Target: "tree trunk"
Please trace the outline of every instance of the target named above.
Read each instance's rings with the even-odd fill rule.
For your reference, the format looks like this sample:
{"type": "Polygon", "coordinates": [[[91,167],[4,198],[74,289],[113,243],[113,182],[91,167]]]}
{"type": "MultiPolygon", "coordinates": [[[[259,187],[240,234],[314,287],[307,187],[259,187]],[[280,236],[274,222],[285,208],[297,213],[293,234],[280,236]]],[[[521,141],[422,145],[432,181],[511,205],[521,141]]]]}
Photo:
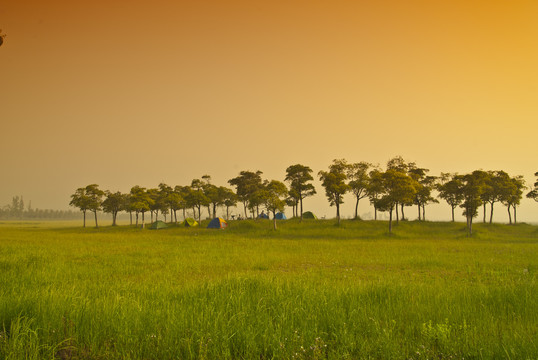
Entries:
{"type": "Polygon", "coordinates": [[[164,221],[166,224],[167,220],[167,214],[165,213],[163,214],[164,218],[164,221]]]}
{"type": "Polygon", "coordinates": [[[132,227],[133,222],[132,217],[132,211],[129,211],[130,217],[130,224],[132,227]]]}
{"type": "Polygon", "coordinates": [[[275,211],[273,211],[273,224],[274,230],[277,230],[277,226],[276,221],[277,223],[275,211]]]}
{"type": "Polygon", "coordinates": [[[389,234],[392,234],[392,213],[393,211],[392,206],[389,210],[389,234]]]}
{"type": "Polygon", "coordinates": [[[403,222],[405,220],[404,209],[404,205],[402,202],[401,207],[401,216],[402,214],[401,218],[403,222]]]}
{"type": "Polygon", "coordinates": [[[374,204],[374,220],[377,220],[377,208],[374,204]]]}
{"type": "Polygon", "coordinates": [[[355,213],[355,215],[354,219],[357,220],[358,218],[358,211],[359,199],[360,201],[359,197],[356,197],[355,213]]]}
{"type": "Polygon", "coordinates": [[[454,212],[455,210],[455,206],[451,206],[452,212],[452,222],[455,222],[455,216],[454,212]]]}
{"type": "Polygon", "coordinates": [[[425,219],[425,205],[422,205],[422,216],[423,214],[422,219],[423,221],[427,221],[425,219]]]}
{"type": "Polygon", "coordinates": [[[339,226],[340,224],[340,215],[339,206],[340,204],[338,202],[334,205],[336,205],[337,215],[336,213],[337,218],[337,222],[339,226]]]}
{"type": "Polygon", "coordinates": [[[177,225],[177,210],[174,209],[173,211],[174,215],[175,222],[177,225]]]}
{"type": "Polygon", "coordinates": [[[469,223],[469,236],[473,235],[472,234],[472,223],[473,219],[472,216],[471,216],[468,223],[469,223]]]}
{"type": "Polygon", "coordinates": [[[303,219],[303,204],[302,197],[300,197],[300,219],[301,223],[303,219]]]}
{"type": "Polygon", "coordinates": [[[226,219],[228,222],[229,218],[229,206],[226,206],[226,219]]]}
{"type": "Polygon", "coordinates": [[[247,205],[246,202],[243,202],[244,207],[245,219],[249,218],[248,217],[247,209],[247,205]]]}
{"type": "Polygon", "coordinates": [[[139,219],[139,214],[137,210],[136,215],[136,227],[138,227],[139,219]]]}
{"type": "Polygon", "coordinates": [[[113,219],[113,223],[112,226],[116,226],[116,220],[117,212],[113,211],[115,212],[112,212],[113,219]]]}
{"type": "Polygon", "coordinates": [[[217,206],[214,202],[213,207],[213,218],[216,218],[216,210],[217,206]]]}
{"type": "Polygon", "coordinates": [[[145,213],[146,212],[142,211],[142,224],[141,229],[144,229],[145,221],[145,213]]]}
{"type": "Polygon", "coordinates": [[[183,214],[184,221],[186,218],[186,209],[185,206],[182,210],[183,214]]]}
{"type": "Polygon", "coordinates": [[[83,210],[83,226],[85,229],[86,225],[86,210],[83,210]]]}
{"type": "Polygon", "coordinates": [[[483,223],[486,223],[486,203],[484,203],[483,206],[483,223]]]}
{"type": "Polygon", "coordinates": [[[507,205],[507,207],[509,218],[509,224],[512,224],[511,214],[510,209],[510,205],[507,205]]]}
{"type": "Polygon", "coordinates": [[[153,223],[153,211],[150,211],[151,219],[151,223],[153,223]]]}
{"type": "Polygon", "coordinates": [[[514,222],[514,224],[517,224],[516,207],[516,205],[513,205],[514,222]]]}
{"type": "Polygon", "coordinates": [[[421,221],[421,211],[420,204],[418,204],[418,221],[421,221]]]}
{"type": "Polygon", "coordinates": [[[492,224],[493,212],[493,206],[494,202],[490,202],[491,209],[490,210],[490,218],[489,223],[492,224]]]}
{"type": "Polygon", "coordinates": [[[398,204],[397,202],[395,206],[396,216],[396,223],[400,222],[399,221],[399,215],[398,208],[398,204]]]}
{"type": "Polygon", "coordinates": [[[97,219],[96,211],[94,211],[95,223],[96,228],[98,228],[98,224],[97,219]]]}

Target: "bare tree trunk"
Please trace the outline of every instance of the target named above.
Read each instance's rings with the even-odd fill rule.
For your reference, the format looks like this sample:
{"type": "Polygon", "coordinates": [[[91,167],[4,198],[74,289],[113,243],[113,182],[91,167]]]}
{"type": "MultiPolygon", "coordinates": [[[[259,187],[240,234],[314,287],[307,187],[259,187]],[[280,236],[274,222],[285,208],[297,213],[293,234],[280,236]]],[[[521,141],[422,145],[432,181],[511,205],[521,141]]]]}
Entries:
{"type": "Polygon", "coordinates": [[[139,214],[137,210],[136,215],[136,227],[138,227],[139,219],[139,214]]]}
{"type": "Polygon", "coordinates": [[[420,204],[418,204],[418,221],[421,221],[421,211],[420,204]]]}
{"type": "Polygon", "coordinates": [[[95,221],[96,228],[98,228],[97,216],[96,211],[94,211],[95,221]]]}
{"type": "Polygon", "coordinates": [[[151,219],[151,223],[153,223],[153,212],[154,211],[150,210],[151,219]]]}
{"type": "Polygon", "coordinates": [[[470,217],[469,222],[469,234],[471,237],[472,233],[472,223],[473,219],[474,218],[470,217]]]}
{"type": "Polygon", "coordinates": [[[392,234],[392,213],[393,211],[392,206],[389,210],[389,234],[392,234]]]}
{"type": "Polygon", "coordinates": [[[517,224],[516,208],[516,207],[515,203],[513,206],[514,220],[514,224],[517,224]]]}
{"type": "Polygon", "coordinates": [[[83,213],[83,226],[85,229],[86,225],[86,210],[84,210],[83,213]]]}
{"type": "Polygon", "coordinates": [[[507,207],[509,218],[509,224],[512,224],[511,214],[510,209],[510,205],[507,205],[507,207]]]}
{"type": "Polygon", "coordinates": [[[301,223],[303,219],[303,204],[302,197],[300,197],[300,219],[301,223]]]}
{"type": "Polygon", "coordinates": [[[374,220],[377,220],[377,208],[374,204],[374,220]]]}
{"type": "Polygon", "coordinates": [[[357,220],[358,218],[358,210],[359,200],[360,200],[358,196],[356,199],[355,211],[355,215],[354,219],[357,220]]]}
{"type": "Polygon", "coordinates": [[[112,212],[113,219],[113,223],[112,226],[116,226],[116,220],[117,212],[112,212]]]}
{"type": "Polygon", "coordinates": [[[489,223],[492,224],[493,212],[493,206],[494,202],[490,202],[491,209],[489,210],[491,210],[490,213],[490,218],[489,223]]]}
{"type": "Polygon", "coordinates": [[[423,203],[422,208],[422,216],[423,214],[422,219],[424,221],[426,221],[425,216],[425,206],[423,203]]]}
{"type": "Polygon", "coordinates": [[[398,208],[398,204],[397,202],[395,206],[396,216],[396,223],[400,222],[399,221],[399,215],[398,208]]]}
{"type": "Polygon", "coordinates": [[[486,223],[486,203],[484,203],[483,206],[483,223],[486,223]]]}
{"type": "Polygon", "coordinates": [[[339,205],[340,205],[337,201],[336,205],[337,215],[336,213],[337,217],[337,222],[339,226],[340,224],[340,216],[339,205]]]}
{"type": "Polygon", "coordinates": [[[132,217],[132,211],[129,211],[130,217],[130,224],[132,227],[133,222],[132,217]]]}
{"type": "Polygon", "coordinates": [[[405,220],[404,209],[404,205],[402,202],[401,207],[401,215],[402,215],[401,217],[402,221],[405,220]]]}
{"type": "Polygon", "coordinates": [[[140,228],[144,229],[145,223],[145,213],[146,212],[142,211],[142,227],[140,228]]]}
{"type": "Polygon", "coordinates": [[[277,226],[276,221],[277,223],[275,211],[273,211],[273,224],[274,230],[277,230],[277,226]]]}
{"type": "Polygon", "coordinates": [[[452,212],[451,210],[452,214],[452,222],[455,222],[455,216],[454,212],[455,210],[455,206],[451,206],[452,212]]]}

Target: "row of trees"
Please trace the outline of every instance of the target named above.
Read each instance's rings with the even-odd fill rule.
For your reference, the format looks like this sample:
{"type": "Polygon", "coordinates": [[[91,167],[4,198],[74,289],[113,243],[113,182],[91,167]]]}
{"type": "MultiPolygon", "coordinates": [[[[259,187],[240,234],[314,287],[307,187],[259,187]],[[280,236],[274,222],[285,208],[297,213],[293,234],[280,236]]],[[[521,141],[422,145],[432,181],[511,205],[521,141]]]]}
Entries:
{"type": "Polygon", "coordinates": [[[15,219],[19,220],[26,219],[74,219],[80,215],[77,212],[69,210],[36,209],[32,208],[31,200],[26,207],[23,196],[14,196],[11,203],[0,207],[0,219],[15,219]]]}
{"type": "MultiPolygon", "coordinates": [[[[511,177],[503,171],[487,171],[477,170],[469,174],[443,173],[439,177],[428,175],[428,169],[418,167],[415,163],[408,163],[398,156],[388,161],[384,171],[379,167],[367,162],[349,163],[343,159],[335,159],[326,171],[319,171],[318,175],[330,205],[336,207],[336,217],[340,223],[340,207],[347,192],[353,193],[355,203],[355,216],[357,220],[359,201],[367,197],[374,208],[375,220],[378,211],[389,212],[389,232],[392,231],[394,213],[397,222],[405,217],[405,207],[417,206],[418,220],[425,220],[427,204],[439,202],[433,195],[434,191],[451,206],[453,222],[455,209],[461,207],[471,234],[473,218],[477,217],[480,206],[484,211],[484,222],[486,222],[486,205],[490,205],[490,222],[492,221],[494,204],[501,203],[507,206],[510,223],[516,222],[516,209],[520,202],[525,186],[522,176],[511,177]]],[[[170,214],[170,220],[177,222],[177,211],[181,210],[185,219],[187,209],[192,209],[194,216],[201,220],[202,209],[206,208],[209,216],[216,217],[217,208],[225,206],[227,219],[230,209],[241,202],[245,216],[258,217],[262,208],[274,214],[288,206],[292,208],[293,216],[302,218],[304,199],[316,194],[312,168],[299,164],[287,167],[284,181],[262,179],[262,171],[241,171],[237,177],[228,180],[228,184],[235,187],[235,191],[229,188],[212,184],[210,176],[205,175],[200,179],[193,179],[189,186],[172,186],[162,183],[156,188],[150,190],[136,185],[126,195],[119,192],[101,191],[96,183],[80,188],[72,196],[71,205],[78,207],[84,213],[84,227],[87,211],[93,212],[97,227],[97,212],[101,210],[112,214],[114,226],[118,212],[125,211],[130,214],[131,224],[134,215],[138,226],[140,214],[143,225],[146,211],[150,213],[152,223],[161,214],[166,219],[170,214]]],[[[536,187],[527,196],[538,200],[536,187]]]]}

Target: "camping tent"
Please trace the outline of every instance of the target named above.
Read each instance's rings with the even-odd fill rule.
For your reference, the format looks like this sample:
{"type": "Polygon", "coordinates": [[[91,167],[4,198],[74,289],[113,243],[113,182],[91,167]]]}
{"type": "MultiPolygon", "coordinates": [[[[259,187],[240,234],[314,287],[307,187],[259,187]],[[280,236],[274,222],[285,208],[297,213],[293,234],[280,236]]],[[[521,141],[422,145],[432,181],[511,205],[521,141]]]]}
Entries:
{"type": "Polygon", "coordinates": [[[168,226],[167,224],[162,221],[156,221],[150,225],[149,228],[150,229],[154,230],[159,229],[167,228],[168,226]]]}
{"type": "Polygon", "coordinates": [[[184,225],[186,227],[193,227],[198,226],[198,223],[195,219],[191,218],[187,218],[183,221],[182,225],[184,225]]]}
{"type": "Polygon", "coordinates": [[[275,218],[278,220],[286,220],[287,218],[285,214],[281,212],[277,212],[279,213],[276,213],[275,218]]]}
{"type": "Polygon", "coordinates": [[[263,212],[258,215],[258,219],[269,219],[269,216],[263,212]]]}
{"type": "Polygon", "coordinates": [[[302,217],[303,215],[303,219],[317,219],[317,217],[310,211],[305,211],[307,212],[303,212],[302,217]]]}
{"type": "Polygon", "coordinates": [[[227,222],[223,219],[219,217],[215,217],[217,218],[212,219],[208,225],[207,228],[223,229],[227,227],[228,226],[227,222]]]}

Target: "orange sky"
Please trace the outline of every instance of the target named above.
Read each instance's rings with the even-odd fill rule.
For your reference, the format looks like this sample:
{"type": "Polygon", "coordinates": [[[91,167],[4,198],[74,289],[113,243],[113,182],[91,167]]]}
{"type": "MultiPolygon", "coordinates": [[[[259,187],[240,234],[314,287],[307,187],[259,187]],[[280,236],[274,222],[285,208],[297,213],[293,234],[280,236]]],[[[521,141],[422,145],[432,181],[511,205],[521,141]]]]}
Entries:
{"type": "MultiPolygon", "coordinates": [[[[0,206],[21,194],[37,208],[66,208],[71,193],[78,187],[95,182],[105,189],[126,191],[135,184],[154,188],[161,180],[175,186],[209,173],[219,186],[243,170],[262,170],[266,178],[283,180],[286,166],[297,163],[308,165],[317,173],[335,158],[383,164],[395,154],[430,169],[432,173],[503,169],[512,175],[523,174],[529,183],[534,182],[533,172],[537,171],[538,91],[538,3],[534,1],[258,1],[67,1],[5,0],[0,3],[0,27],[7,36],[0,50],[0,154],[0,206]]],[[[318,196],[305,201],[305,206],[327,216],[334,216],[318,183],[318,196]]],[[[521,220],[537,221],[538,205],[524,198],[518,215],[521,220]]],[[[431,216],[449,219],[449,206],[439,205],[431,216]]],[[[345,217],[353,214],[351,198],[342,210],[345,217]]],[[[498,219],[505,221],[505,209],[497,208],[498,219]]],[[[365,200],[361,213],[371,211],[365,200]]]]}

